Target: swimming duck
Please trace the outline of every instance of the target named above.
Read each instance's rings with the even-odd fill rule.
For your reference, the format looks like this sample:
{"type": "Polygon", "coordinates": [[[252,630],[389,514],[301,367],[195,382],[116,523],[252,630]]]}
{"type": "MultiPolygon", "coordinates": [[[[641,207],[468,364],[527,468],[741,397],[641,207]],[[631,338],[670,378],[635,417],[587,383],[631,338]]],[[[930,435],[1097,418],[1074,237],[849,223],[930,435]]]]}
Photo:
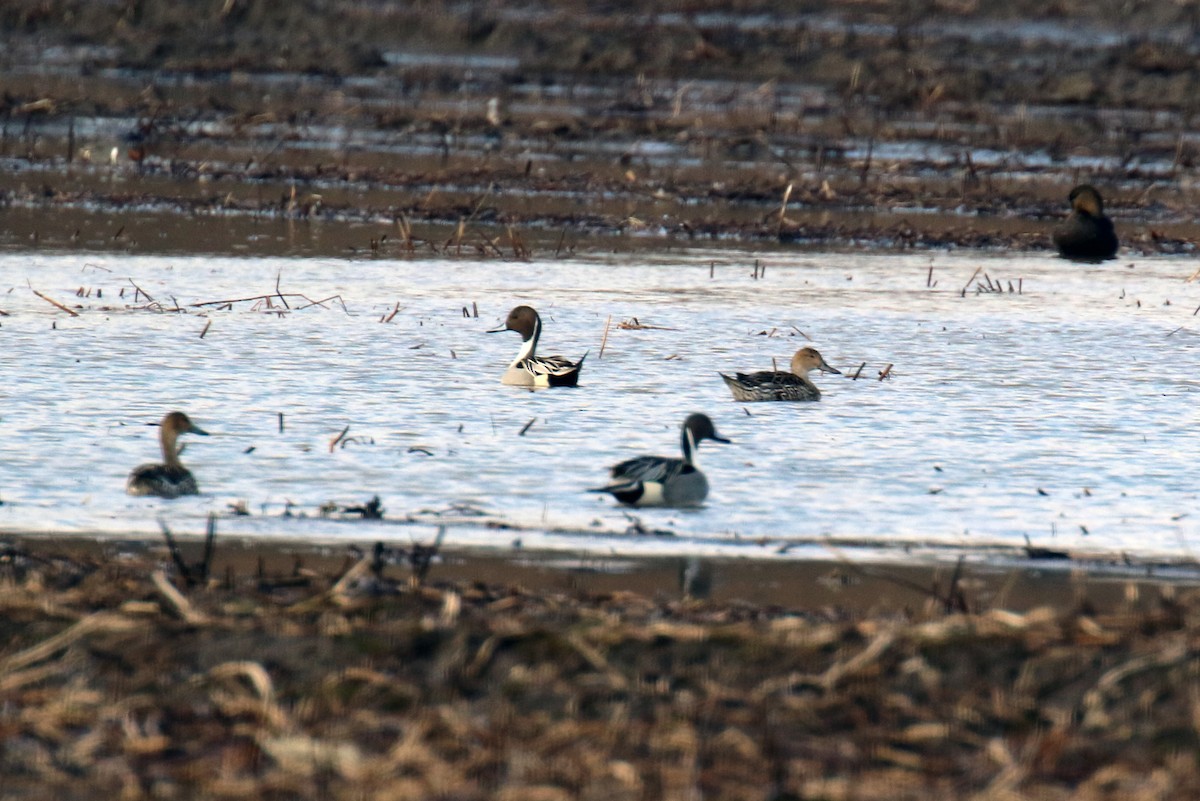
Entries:
{"type": "Polygon", "coordinates": [[[520,333],[523,339],[522,347],[502,377],[502,383],[515,386],[540,387],[577,386],[581,368],[587,353],[576,363],[560,356],[540,357],[535,354],[542,328],[540,317],[532,307],[521,304],[510,311],[504,326],[490,330],[486,333],[497,333],[510,330],[520,333]]]}
{"type": "Polygon", "coordinates": [[[828,365],[818,351],[811,347],[804,347],[795,352],[790,364],[790,372],[776,371],[761,371],[748,374],[738,373],[733,377],[719,373],[738,401],[819,401],[821,394],[819,388],[807,377],[812,369],[840,375],[840,371],[828,365]]]}
{"type": "Polygon", "coordinates": [[[693,413],[686,418],[681,427],[681,439],[682,459],[654,456],[641,456],[621,462],[611,468],[612,481],[604,487],[589,489],[589,492],[609,493],[622,503],[639,507],[652,506],[683,507],[700,505],[708,494],[708,484],[706,478],[696,465],[695,453],[704,438],[727,444],[731,441],[719,436],[711,419],[704,414],[693,413]]]}
{"type": "Polygon", "coordinates": [[[1074,187],[1068,197],[1073,209],[1069,215],[1054,231],[1053,240],[1061,256],[1072,260],[1096,262],[1114,258],[1119,244],[1112,222],[1103,212],[1103,202],[1098,191],[1090,185],[1085,184],[1074,187]]]}
{"type": "Polygon", "coordinates": [[[198,494],[198,488],[194,477],[180,462],[176,441],[178,436],[185,433],[207,436],[207,432],[195,425],[186,414],[177,411],[168,413],[160,423],[160,440],[164,464],[144,464],[133,470],[127,482],[127,493],[136,496],[150,495],[169,499],[181,496],[198,494]]]}

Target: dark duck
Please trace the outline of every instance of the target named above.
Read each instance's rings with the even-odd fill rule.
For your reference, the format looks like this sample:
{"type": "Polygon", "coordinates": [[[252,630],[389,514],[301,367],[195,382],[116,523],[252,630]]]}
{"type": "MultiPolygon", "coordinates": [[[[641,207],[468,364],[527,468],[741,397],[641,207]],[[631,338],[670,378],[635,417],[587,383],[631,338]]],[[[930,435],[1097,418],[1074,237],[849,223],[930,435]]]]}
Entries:
{"type": "Polygon", "coordinates": [[[1097,262],[1114,258],[1119,244],[1112,222],[1103,212],[1103,201],[1098,191],[1090,185],[1084,184],[1075,187],[1068,195],[1072,210],[1068,217],[1055,229],[1053,236],[1054,243],[1063,258],[1078,261],[1097,262]]]}

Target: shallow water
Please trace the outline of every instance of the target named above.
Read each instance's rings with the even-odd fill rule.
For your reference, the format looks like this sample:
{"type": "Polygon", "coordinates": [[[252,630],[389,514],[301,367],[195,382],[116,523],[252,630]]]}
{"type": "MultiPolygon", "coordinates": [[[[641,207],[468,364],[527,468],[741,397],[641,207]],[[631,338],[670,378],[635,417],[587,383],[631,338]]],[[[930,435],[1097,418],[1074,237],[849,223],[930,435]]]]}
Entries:
{"type": "Polygon", "coordinates": [[[1050,548],[1189,559],[1200,546],[1195,484],[1200,286],[1184,282],[1200,262],[1182,259],[1127,259],[1096,266],[1072,265],[1047,256],[770,254],[761,278],[753,278],[754,254],[722,250],[513,263],[499,260],[307,260],[24,253],[0,254],[0,440],[0,531],[155,536],[162,518],[178,533],[201,533],[208,512],[221,513],[220,532],[326,540],[426,539],[444,522],[449,543],[649,553],[720,553],[765,557],[860,552],[898,555],[1015,553],[1027,541],[1050,548]],[[641,510],[633,513],[645,528],[672,532],[673,537],[626,534],[632,520],[609,498],[583,491],[604,482],[606,465],[638,453],[677,454],[679,421],[690,411],[707,411],[732,445],[706,443],[699,454],[713,489],[706,507],[693,511],[641,510]],[[537,306],[546,320],[541,352],[588,357],[579,389],[532,392],[499,385],[498,378],[520,343],[515,333],[484,334],[521,301],[537,306]],[[782,367],[807,338],[848,377],[816,375],[826,397],[819,404],[734,403],[716,372],[782,367]],[[205,495],[171,502],[123,495],[128,470],[158,455],[156,420],[179,407],[213,435],[187,438],[185,456],[205,495]],[[344,301],[287,310],[243,301],[224,311],[189,304],[270,294],[279,274],[281,291],[344,301]],[[360,504],[377,493],[388,513],[383,523],[320,518],[322,503],[360,504]],[[1006,290],[997,294],[960,293],[977,268],[1006,290]],[[30,287],[80,309],[71,318],[32,293],[30,287]],[[164,313],[133,290],[133,283],[179,313],[164,313]],[[242,500],[251,516],[231,517],[229,505],[242,500]],[[617,323],[633,318],[653,328],[622,330],[617,323]],[[347,443],[329,447],[347,425],[347,443]]]}

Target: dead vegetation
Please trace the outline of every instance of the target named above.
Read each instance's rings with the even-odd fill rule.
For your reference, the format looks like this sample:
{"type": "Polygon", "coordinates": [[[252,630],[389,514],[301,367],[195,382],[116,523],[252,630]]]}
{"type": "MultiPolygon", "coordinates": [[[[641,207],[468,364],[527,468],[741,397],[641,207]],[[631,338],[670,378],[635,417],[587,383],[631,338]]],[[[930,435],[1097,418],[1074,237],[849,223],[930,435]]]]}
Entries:
{"type": "Polygon", "coordinates": [[[289,229],[283,245],[268,236],[196,237],[206,247],[392,257],[433,253],[526,260],[536,252],[558,256],[587,235],[799,244],[850,243],[888,248],[1050,248],[1049,229],[1065,210],[1065,192],[1081,177],[1106,186],[1124,247],[1145,252],[1193,252],[1196,243],[1195,124],[1200,69],[1183,44],[1167,41],[1162,32],[1195,30],[1196,10],[1173,0],[1128,3],[898,4],[820,0],[793,9],[761,0],[710,9],[669,2],[616,4],[602,12],[578,4],[529,13],[505,6],[359,4],[352,14],[325,0],[294,9],[269,9],[239,1],[203,11],[154,0],[128,4],[82,4],[74,0],[13,0],[0,16],[0,153],[14,167],[0,176],[0,205],[16,211],[0,243],[135,250],[162,246],[162,215],[223,228],[269,220],[289,229]],[[56,231],[44,209],[103,211],[112,226],[78,219],[56,231]],[[323,223],[323,236],[302,235],[309,223],[323,223]]]}
{"type": "Polygon", "coordinates": [[[287,574],[225,571],[191,583],[162,572],[154,553],[104,559],[32,552],[10,544],[0,558],[0,729],[0,791],[5,798],[166,797],[554,799],[753,798],[925,799],[929,798],[1150,799],[1195,797],[1200,791],[1196,700],[1200,599],[1190,595],[1098,614],[1084,601],[1073,608],[947,613],[937,609],[854,618],[773,607],[653,599],[631,593],[530,592],[515,586],[439,582],[426,557],[374,549],[328,575],[297,565],[287,574]]]}

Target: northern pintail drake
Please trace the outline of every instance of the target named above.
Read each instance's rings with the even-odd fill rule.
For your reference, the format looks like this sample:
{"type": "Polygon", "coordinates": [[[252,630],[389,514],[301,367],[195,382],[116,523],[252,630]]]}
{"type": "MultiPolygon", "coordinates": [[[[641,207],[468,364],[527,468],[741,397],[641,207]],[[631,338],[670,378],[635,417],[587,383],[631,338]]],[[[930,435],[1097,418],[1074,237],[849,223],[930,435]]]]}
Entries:
{"type": "Polygon", "coordinates": [[[586,354],[574,363],[561,356],[540,357],[535,354],[542,328],[540,316],[531,306],[521,305],[512,309],[506,320],[505,325],[488,331],[488,333],[497,333],[510,330],[520,333],[523,339],[521,349],[502,377],[502,384],[529,387],[576,387],[586,354]]]}
{"type": "Polygon", "coordinates": [[[821,399],[820,389],[807,377],[813,369],[840,375],[840,371],[828,365],[819,352],[811,347],[804,347],[795,352],[790,364],[790,372],[776,371],[762,371],[751,373],[738,373],[733,377],[719,372],[736,400],[745,402],[762,401],[815,401],[821,399]]]}
{"type": "Polygon", "coordinates": [[[641,456],[621,462],[611,468],[612,481],[604,487],[590,489],[589,492],[609,493],[623,504],[640,507],[654,506],[677,507],[697,506],[704,501],[708,493],[708,482],[696,463],[696,452],[701,441],[707,439],[723,443],[731,441],[718,435],[712,420],[704,414],[692,413],[682,423],[681,438],[682,459],[653,456],[641,456]]]}
{"type": "Polygon", "coordinates": [[[207,436],[207,432],[195,425],[186,414],[177,411],[168,413],[160,423],[160,440],[164,464],[144,464],[134,469],[130,475],[127,484],[127,493],[136,496],[155,496],[169,499],[199,493],[194,476],[181,464],[176,443],[179,435],[187,433],[207,436]]]}
{"type": "Polygon", "coordinates": [[[1097,262],[1114,258],[1119,245],[1112,222],[1103,212],[1103,202],[1098,191],[1090,185],[1085,184],[1074,187],[1069,195],[1072,210],[1068,217],[1054,230],[1053,241],[1061,256],[1070,260],[1097,262]]]}

